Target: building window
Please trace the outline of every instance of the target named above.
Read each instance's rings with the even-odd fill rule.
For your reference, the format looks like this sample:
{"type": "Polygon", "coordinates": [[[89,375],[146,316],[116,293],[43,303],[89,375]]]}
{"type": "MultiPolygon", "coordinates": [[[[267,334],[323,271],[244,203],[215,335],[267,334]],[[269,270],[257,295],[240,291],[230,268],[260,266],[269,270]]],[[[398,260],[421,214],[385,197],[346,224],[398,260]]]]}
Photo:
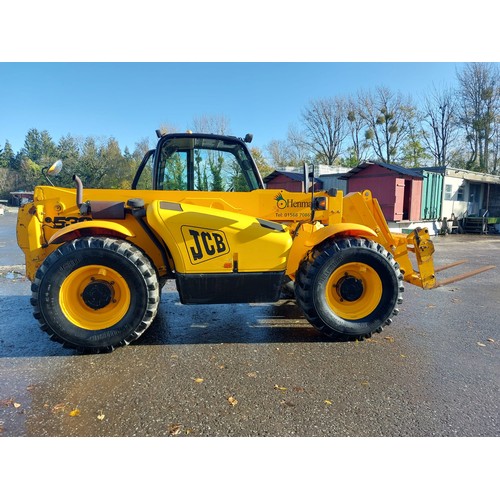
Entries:
{"type": "Polygon", "coordinates": [[[464,186],[462,185],[458,188],[457,195],[457,201],[464,201],[464,186]]]}
{"type": "Polygon", "coordinates": [[[444,199],[447,200],[451,200],[452,198],[452,185],[450,184],[446,184],[445,187],[445,194],[444,199]]]}

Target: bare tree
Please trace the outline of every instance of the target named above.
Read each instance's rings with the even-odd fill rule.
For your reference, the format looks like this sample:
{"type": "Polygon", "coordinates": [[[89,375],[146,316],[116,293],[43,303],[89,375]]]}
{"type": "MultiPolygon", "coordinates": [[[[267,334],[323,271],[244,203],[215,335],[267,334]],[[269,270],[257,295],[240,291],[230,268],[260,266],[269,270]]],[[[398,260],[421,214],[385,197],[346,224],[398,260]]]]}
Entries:
{"type": "Polygon", "coordinates": [[[449,162],[449,150],[457,136],[457,124],[455,92],[451,89],[437,89],[434,87],[431,93],[425,97],[422,123],[423,136],[428,148],[434,159],[435,166],[448,166],[449,162]]]}
{"type": "Polygon", "coordinates": [[[225,135],[230,133],[230,122],[229,118],[224,115],[201,115],[193,119],[193,127],[194,131],[201,133],[205,133],[218,134],[225,135]]]}
{"type": "Polygon", "coordinates": [[[301,121],[305,129],[305,142],[308,148],[314,155],[319,162],[332,165],[342,152],[343,143],[347,135],[347,128],[346,103],[344,98],[337,97],[314,100],[303,110],[301,117],[301,121]]]}
{"type": "Polygon", "coordinates": [[[310,148],[306,137],[303,132],[299,130],[295,125],[290,125],[287,133],[286,148],[289,164],[296,166],[301,166],[305,163],[309,163],[313,161],[310,148]]]}
{"type": "MultiPolygon", "coordinates": [[[[460,123],[466,134],[466,138],[470,148],[470,155],[467,164],[469,168],[489,172],[491,168],[489,158],[491,143],[495,136],[495,122],[500,111],[500,73],[498,67],[488,63],[469,63],[458,74],[460,107],[459,112],[460,123]]],[[[493,145],[494,151],[497,146],[493,145]]]]}
{"type": "Polygon", "coordinates": [[[168,123],[165,122],[160,125],[159,129],[161,133],[161,134],[165,134],[174,133],[178,132],[178,128],[175,125],[168,123]]]}
{"type": "Polygon", "coordinates": [[[414,117],[414,106],[409,98],[404,98],[400,92],[396,94],[386,87],[377,87],[374,93],[368,92],[360,94],[360,113],[367,127],[365,137],[370,143],[375,153],[379,159],[388,163],[395,161],[410,132],[409,123],[414,117]]]}
{"type": "Polygon", "coordinates": [[[364,159],[370,147],[370,146],[365,137],[366,125],[366,121],[362,118],[359,103],[352,97],[350,97],[347,104],[347,116],[348,128],[351,139],[352,146],[351,147],[351,163],[359,163],[364,159]]]}
{"type": "Polygon", "coordinates": [[[292,165],[290,162],[289,148],[287,142],[282,140],[272,140],[266,147],[265,149],[270,159],[271,165],[275,168],[290,166],[292,165]]]}

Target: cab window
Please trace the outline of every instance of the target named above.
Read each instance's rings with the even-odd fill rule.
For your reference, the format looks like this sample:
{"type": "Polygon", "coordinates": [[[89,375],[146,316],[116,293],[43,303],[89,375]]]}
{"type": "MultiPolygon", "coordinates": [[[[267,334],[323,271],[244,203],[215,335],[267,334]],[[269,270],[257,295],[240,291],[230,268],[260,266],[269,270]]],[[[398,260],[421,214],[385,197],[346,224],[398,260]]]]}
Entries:
{"type": "Polygon", "coordinates": [[[162,144],[158,160],[157,177],[158,189],[167,190],[229,191],[243,192],[250,191],[259,187],[259,183],[252,167],[252,161],[247,151],[236,141],[225,140],[218,137],[211,138],[182,136],[169,138],[162,144]]]}

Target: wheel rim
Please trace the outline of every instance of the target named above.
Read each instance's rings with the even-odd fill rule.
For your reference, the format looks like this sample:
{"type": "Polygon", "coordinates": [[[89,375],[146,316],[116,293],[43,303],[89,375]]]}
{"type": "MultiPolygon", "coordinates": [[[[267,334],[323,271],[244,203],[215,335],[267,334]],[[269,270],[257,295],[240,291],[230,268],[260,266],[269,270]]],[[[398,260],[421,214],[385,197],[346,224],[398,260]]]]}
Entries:
{"type": "Polygon", "coordinates": [[[382,295],[382,282],[376,270],[369,266],[360,262],[353,262],[341,266],[334,270],[327,282],[325,295],[329,306],[335,314],[347,320],[358,320],[364,318],[374,311],[380,302],[382,295]]]}
{"type": "Polygon", "coordinates": [[[78,327],[89,330],[99,330],[109,328],[118,323],[125,315],[129,308],[131,296],[129,286],[120,273],[108,267],[99,265],[89,265],[77,269],[69,274],[62,283],[59,294],[60,307],[68,320],[78,327]]]}

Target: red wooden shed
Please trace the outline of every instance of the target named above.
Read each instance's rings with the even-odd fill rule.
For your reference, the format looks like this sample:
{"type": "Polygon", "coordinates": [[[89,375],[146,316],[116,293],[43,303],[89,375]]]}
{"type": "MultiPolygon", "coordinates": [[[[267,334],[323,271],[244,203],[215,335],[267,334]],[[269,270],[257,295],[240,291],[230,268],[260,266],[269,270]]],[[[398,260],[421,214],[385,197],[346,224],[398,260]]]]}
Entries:
{"type": "Polygon", "coordinates": [[[416,171],[399,166],[376,161],[377,162],[364,162],[345,174],[341,178],[347,180],[347,192],[359,192],[367,189],[371,191],[374,198],[377,198],[386,219],[394,222],[403,220],[418,221],[421,217],[421,203],[423,176],[416,171]]]}

